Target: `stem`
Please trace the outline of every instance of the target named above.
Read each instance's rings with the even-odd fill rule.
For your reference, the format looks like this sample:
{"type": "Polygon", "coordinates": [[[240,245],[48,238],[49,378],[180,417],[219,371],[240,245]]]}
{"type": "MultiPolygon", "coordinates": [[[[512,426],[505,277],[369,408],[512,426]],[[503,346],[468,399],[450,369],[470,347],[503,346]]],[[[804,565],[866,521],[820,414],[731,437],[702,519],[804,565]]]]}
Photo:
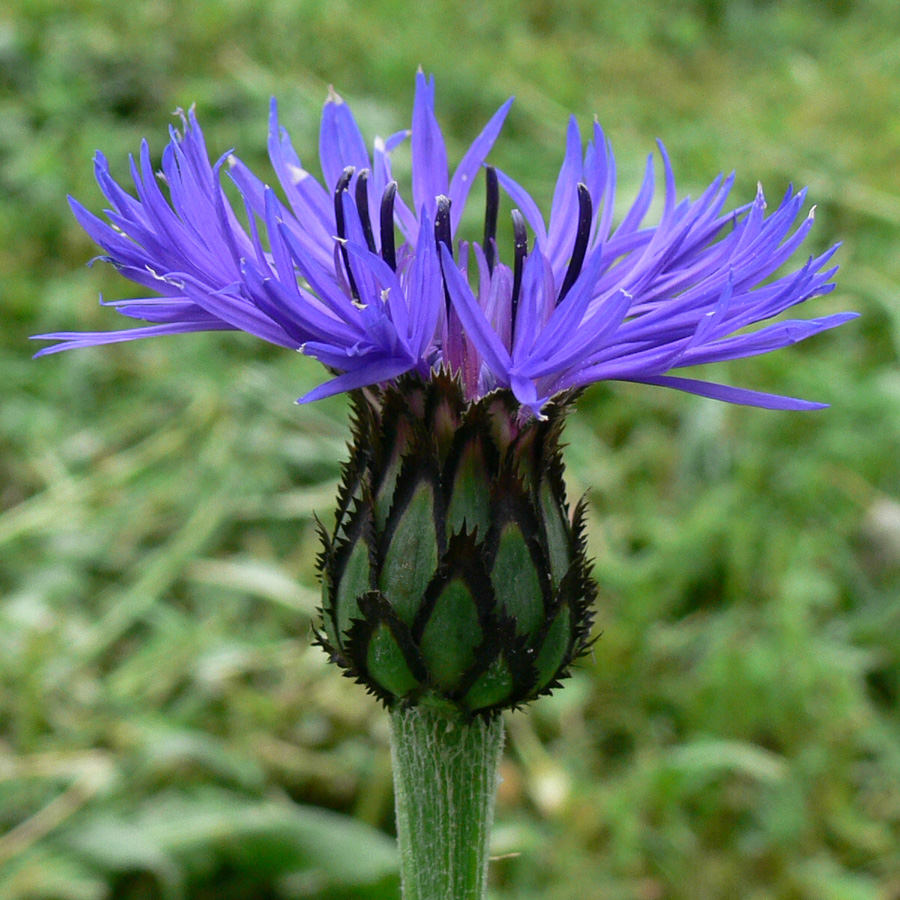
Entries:
{"type": "Polygon", "coordinates": [[[488,722],[481,719],[466,721],[439,709],[420,706],[395,709],[391,714],[392,753],[403,900],[483,900],[486,891],[488,850],[503,739],[503,723],[499,716],[488,722]]]}

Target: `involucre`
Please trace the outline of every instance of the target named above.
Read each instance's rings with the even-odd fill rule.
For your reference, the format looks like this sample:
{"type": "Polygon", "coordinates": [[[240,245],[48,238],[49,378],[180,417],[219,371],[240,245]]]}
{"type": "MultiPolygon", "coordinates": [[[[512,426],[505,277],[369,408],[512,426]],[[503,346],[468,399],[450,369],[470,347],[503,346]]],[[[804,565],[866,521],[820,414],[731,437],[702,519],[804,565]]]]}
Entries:
{"type": "Polygon", "coordinates": [[[474,402],[466,402],[458,380],[443,373],[426,382],[412,375],[392,388],[356,393],[353,438],[344,474],[335,527],[321,554],[324,632],[319,638],[334,660],[387,704],[448,703],[469,714],[486,714],[525,703],[555,686],[587,644],[595,589],[589,575],[582,532],[583,509],[579,503],[570,517],[559,455],[565,405],[549,407],[545,421],[524,415],[510,390],[498,390],[474,402]]]}

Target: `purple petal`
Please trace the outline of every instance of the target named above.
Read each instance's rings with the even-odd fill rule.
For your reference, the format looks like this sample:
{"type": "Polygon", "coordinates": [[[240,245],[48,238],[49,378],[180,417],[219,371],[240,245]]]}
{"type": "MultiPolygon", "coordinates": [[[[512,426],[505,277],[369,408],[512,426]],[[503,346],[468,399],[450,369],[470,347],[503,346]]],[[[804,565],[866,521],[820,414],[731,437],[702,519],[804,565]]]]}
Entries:
{"type": "Polygon", "coordinates": [[[410,345],[417,357],[422,358],[434,337],[444,303],[444,293],[441,272],[441,266],[433,236],[433,225],[426,213],[423,217],[419,238],[409,276],[410,328],[410,345]]]}
{"type": "Polygon", "coordinates": [[[358,170],[371,168],[367,147],[350,109],[340,96],[332,90],[323,109],[320,136],[320,159],[327,189],[332,191],[340,178],[345,167],[351,166],[358,170]]]}
{"type": "Polygon", "coordinates": [[[479,135],[469,148],[455,171],[449,187],[449,195],[451,202],[451,232],[455,233],[462,215],[465,203],[474,179],[498,136],[513,100],[509,98],[492,117],[479,135]]]}
{"type": "Polygon", "coordinates": [[[802,341],[816,334],[843,324],[858,317],[858,313],[846,312],[810,320],[793,320],[774,324],[753,333],[715,342],[711,344],[690,349],[685,353],[683,365],[693,365],[748,357],[773,351],[802,341]]]}
{"type": "Polygon", "coordinates": [[[498,181],[509,195],[516,207],[519,208],[535,235],[537,245],[543,249],[547,246],[547,233],[541,213],[537,205],[524,188],[500,170],[497,170],[498,181]]]}
{"type": "Polygon", "coordinates": [[[29,339],[40,340],[55,340],[63,342],[40,350],[33,356],[36,358],[72,349],[77,349],[161,336],[194,332],[232,330],[238,330],[227,324],[210,319],[210,322],[188,322],[157,325],[107,332],[60,332],[34,335],[29,339]]]}
{"type": "Polygon", "coordinates": [[[434,78],[427,79],[421,70],[417,73],[412,126],[412,148],[413,198],[416,210],[426,209],[429,215],[433,215],[436,208],[436,197],[448,194],[448,167],[445,143],[434,113],[434,78]]]}
{"type": "Polygon", "coordinates": [[[577,184],[582,180],[583,170],[580,133],[576,118],[571,115],[567,131],[565,158],[558,177],[552,201],[546,253],[550,259],[554,270],[563,265],[570,254],[577,227],[578,214],[577,184]]]}
{"type": "Polygon", "coordinates": [[[534,250],[525,260],[516,319],[516,325],[512,357],[515,363],[525,359],[534,343],[540,323],[540,309],[544,294],[545,262],[543,254],[538,250],[534,250]]]}
{"type": "Polygon", "coordinates": [[[276,101],[273,97],[270,106],[268,148],[270,159],[295,215],[303,222],[304,227],[316,230],[321,239],[328,240],[334,233],[334,217],[330,194],[302,165],[291,143],[287,131],[279,125],[276,101]]]}
{"type": "Polygon", "coordinates": [[[392,379],[410,370],[412,366],[408,360],[402,359],[387,360],[380,359],[351,371],[338,376],[314,389],[298,399],[297,403],[307,403],[330,396],[392,379]]]}
{"type": "Polygon", "coordinates": [[[740,405],[747,405],[767,409],[805,411],[827,408],[828,404],[820,403],[729,386],[716,383],[671,376],[622,379],[629,381],[671,388],[709,398],[740,405]]]}
{"type": "Polygon", "coordinates": [[[211,293],[202,285],[189,278],[184,279],[183,288],[186,295],[209,313],[236,329],[252,334],[268,342],[296,350],[296,343],[280,325],[231,289],[225,289],[211,293]]]}

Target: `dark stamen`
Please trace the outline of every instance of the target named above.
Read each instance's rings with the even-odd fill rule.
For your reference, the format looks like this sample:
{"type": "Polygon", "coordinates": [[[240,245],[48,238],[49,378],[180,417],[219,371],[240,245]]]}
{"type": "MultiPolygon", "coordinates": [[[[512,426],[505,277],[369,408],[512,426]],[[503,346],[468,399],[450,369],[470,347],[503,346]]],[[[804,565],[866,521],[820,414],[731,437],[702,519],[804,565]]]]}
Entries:
{"type": "Polygon", "coordinates": [[[347,189],[350,181],[355,171],[354,166],[349,166],[344,169],[335,186],[334,193],[334,202],[336,225],[339,239],[346,239],[344,213],[342,199],[342,195],[347,189]]]}
{"type": "Polygon", "coordinates": [[[557,299],[557,306],[560,304],[577,279],[581,271],[585,256],[593,218],[593,209],[590,194],[585,184],[579,182],[577,186],[579,207],[578,227],[570,261],[564,280],[557,299]]]}
{"type": "Polygon", "coordinates": [[[486,200],[483,247],[488,267],[489,273],[493,273],[495,258],[495,244],[499,203],[499,186],[496,171],[493,166],[488,166],[485,171],[486,175],[486,200]]]}
{"type": "Polygon", "coordinates": [[[372,253],[376,253],[376,248],[369,209],[367,185],[368,169],[364,169],[359,172],[356,183],[355,194],[356,203],[366,242],[369,249],[372,253]]]}
{"type": "Polygon", "coordinates": [[[517,313],[524,261],[528,253],[526,223],[524,217],[518,209],[513,209],[512,216],[514,235],[514,277],[510,309],[510,347],[512,347],[515,331],[517,313]]]}
{"type": "Polygon", "coordinates": [[[346,238],[346,225],[344,217],[343,195],[347,190],[351,179],[356,170],[353,166],[347,166],[343,171],[335,186],[334,195],[334,204],[337,235],[340,240],[340,251],[346,272],[351,294],[354,299],[359,299],[358,290],[351,269],[349,261],[349,255],[343,243],[346,238]]]}
{"type": "Polygon", "coordinates": [[[396,260],[394,226],[394,203],[397,191],[397,182],[391,181],[386,187],[381,201],[380,218],[381,250],[382,259],[396,272],[396,260]]]}
{"type": "MultiPolygon", "coordinates": [[[[452,257],[452,246],[450,212],[450,199],[442,195],[437,198],[437,209],[434,226],[436,244],[445,244],[452,257]]],[[[446,310],[449,318],[451,306],[450,294],[445,282],[444,287],[446,310]]]]}
{"type": "Polygon", "coordinates": [[[442,195],[437,198],[437,209],[434,226],[436,240],[445,244],[452,253],[451,234],[450,211],[450,199],[442,195]]]}

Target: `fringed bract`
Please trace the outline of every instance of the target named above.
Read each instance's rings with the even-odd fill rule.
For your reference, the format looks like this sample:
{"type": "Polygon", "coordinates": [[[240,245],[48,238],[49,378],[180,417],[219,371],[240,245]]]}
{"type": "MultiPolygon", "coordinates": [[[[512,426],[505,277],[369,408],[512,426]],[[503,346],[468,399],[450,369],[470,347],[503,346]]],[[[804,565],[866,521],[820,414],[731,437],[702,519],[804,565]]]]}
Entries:
{"type": "Polygon", "coordinates": [[[566,404],[553,405],[544,421],[520,414],[521,407],[509,391],[496,391],[474,402],[466,401],[458,379],[441,372],[427,381],[408,375],[389,388],[356,392],[353,439],[344,472],[334,531],[321,554],[324,630],[319,639],[333,659],[389,706],[425,702],[449,704],[466,714],[489,715],[527,702],[555,687],[587,645],[596,591],[585,554],[580,504],[570,518],[563,480],[560,441],[566,404]]]}

